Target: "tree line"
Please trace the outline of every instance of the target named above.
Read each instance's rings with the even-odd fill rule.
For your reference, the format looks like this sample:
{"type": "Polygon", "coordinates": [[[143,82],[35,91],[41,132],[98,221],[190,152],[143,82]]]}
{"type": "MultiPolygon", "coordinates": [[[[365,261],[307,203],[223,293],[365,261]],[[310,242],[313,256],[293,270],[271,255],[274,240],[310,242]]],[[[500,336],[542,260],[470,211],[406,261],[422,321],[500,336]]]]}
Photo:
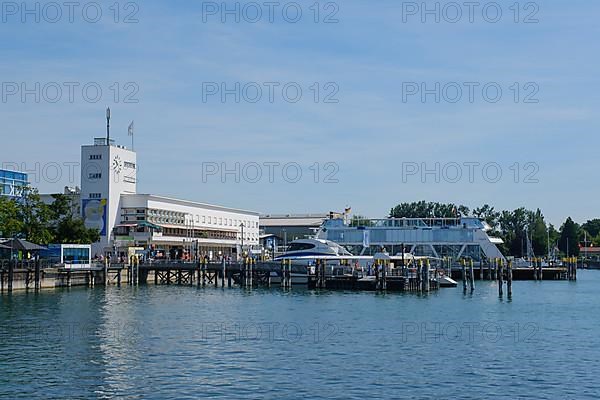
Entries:
{"type": "Polygon", "coordinates": [[[419,201],[420,202],[401,203],[391,209],[389,217],[398,218],[442,218],[475,217],[485,221],[491,228],[489,235],[501,238],[504,242],[499,247],[503,254],[521,257],[527,255],[528,239],[535,256],[545,256],[548,252],[548,242],[553,250],[556,246],[562,255],[573,256],[579,256],[580,246],[600,246],[600,219],[591,219],[580,225],[569,216],[558,230],[553,225],[546,222],[540,208],[534,211],[523,208],[512,210],[497,210],[488,204],[472,209],[466,206],[446,203],[419,201]]]}
{"type": "Polygon", "coordinates": [[[99,230],[86,228],[84,223],[78,212],[78,206],[72,196],[61,194],[52,195],[53,200],[49,205],[43,202],[37,189],[25,188],[19,197],[12,198],[6,197],[0,197],[0,236],[7,239],[16,238],[22,238],[41,245],[56,244],[90,244],[100,240],[99,230]]]}

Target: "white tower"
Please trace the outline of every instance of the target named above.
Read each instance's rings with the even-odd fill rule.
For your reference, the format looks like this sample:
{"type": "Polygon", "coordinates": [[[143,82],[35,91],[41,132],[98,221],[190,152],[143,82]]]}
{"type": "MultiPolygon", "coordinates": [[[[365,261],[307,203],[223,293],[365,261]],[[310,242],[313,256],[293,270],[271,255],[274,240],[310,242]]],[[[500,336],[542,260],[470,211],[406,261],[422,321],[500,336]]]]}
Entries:
{"type": "Polygon", "coordinates": [[[94,140],[94,145],[84,145],[81,149],[81,209],[85,223],[88,228],[96,228],[100,230],[101,236],[101,241],[92,245],[92,255],[112,252],[112,233],[114,226],[120,222],[120,195],[126,193],[135,194],[137,189],[137,157],[135,152],[114,144],[108,137],[94,140]]]}

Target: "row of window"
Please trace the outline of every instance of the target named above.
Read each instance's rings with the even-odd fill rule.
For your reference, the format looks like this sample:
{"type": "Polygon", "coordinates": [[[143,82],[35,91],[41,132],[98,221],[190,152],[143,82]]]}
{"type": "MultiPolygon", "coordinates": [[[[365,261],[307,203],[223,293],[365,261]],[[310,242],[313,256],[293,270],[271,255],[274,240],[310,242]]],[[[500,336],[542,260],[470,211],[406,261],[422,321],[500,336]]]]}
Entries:
{"type": "Polygon", "coordinates": [[[239,228],[243,222],[244,228],[251,229],[253,228],[258,229],[258,221],[245,220],[239,219],[212,216],[202,215],[196,215],[190,220],[190,215],[182,212],[159,209],[123,209],[122,214],[126,219],[131,221],[140,220],[139,217],[147,220],[152,223],[159,224],[172,224],[188,226],[190,227],[202,224],[209,225],[214,225],[222,227],[226,227],[239,228]],[[130,220],[128,216],[133,216],[130,220]]]}
{"type": "Polygon", "coordinates": [[[102,159],[102,155],[100,154],[93,154],[89,156],[89,160],[100,160],[102,159]]]}

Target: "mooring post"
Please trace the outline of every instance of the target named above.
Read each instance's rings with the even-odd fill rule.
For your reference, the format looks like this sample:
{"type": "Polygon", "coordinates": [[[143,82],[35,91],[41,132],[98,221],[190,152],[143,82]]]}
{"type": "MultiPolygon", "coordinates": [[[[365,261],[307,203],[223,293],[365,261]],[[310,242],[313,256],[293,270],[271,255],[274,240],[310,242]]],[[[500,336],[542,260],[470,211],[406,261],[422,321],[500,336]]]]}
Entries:
{"type": "Polygon", "coordinates": [[[104,262],[104,285],[107,286],[109,281],[108,278],[108,261],[105,257],[104,262]]]}
{"type": "Polygon", "coordinates": [[[542,258],[540,258],[538,259],[539,265],[539,280],[542,281],[543,281],[543,265],[542,258]]]}
{"type": "Polygon", "coordinates": [[[502,259],[500,259],[498,265],[498,282],[499,296],[502,297],[503,295],[503,263],[502,259]]]}
{"type": "Polygon", "coordinates": [[[508,261],[507,270],[507,294],[510,299],[512,296],[512,284],[513,276],[512,265],[512,261],[508,261]]]}
{"type": "Polygon", "coordinates": [[[198,258],[196,261],[196,286],[199,287],[201,286],[201,264],[198,258]]]}
{"type": "Polygon", "coordinates": [[[383,260],[382,263],[382,290],[387,290],[387,272],[388,264],[387,260],[383,260]]]}
{"type": "Polygon", "coordinates": [[[15,268],[16,260],[14,259],[9,262],[8,279],[8,292],[11,293],[13,289],[14,270],[15,268]]]}
{"type": "Polygon", "coordinates": [[[573,280],[577,281],[577,267],[578,269],[577,259],[578,258],[574,257],[574,261],[573,276],[573,280]]]}
{"type": "Polygon", "coordinates": [[[461,271],[462,275],[463,291],[466,292],[467,290],[467,285],[466,266],[466,261],[463,259],[461,259],[461,271]]]}
{"type": "Polygon", "coordinates": [[[474,283],[475,285],[474,270],[474,263],[473,259],[471,259],[469,265],[469,282],[471,291],[474,291],[475,288],[474,283]]]}
{"type": "Polygon", "coordinates": [[[35,290],[38,291],[39,291],[41,286],[40,277],[40,259],[38,254],[35,259],[35,290]]]}
{"type": "Polygon", "coordinates": [[[222,270],[221,285],[223,289],[225,286],[226,268],[226,262],[225,258],[223,258],[222,263],[222,270]]]}
{"type": "Polygon", "coordinates": [[[483,259],[482,258],[480,253],[480,258],[479,262],[480,266],[480,270],[479,277],[482,282],[484,279],[483,259]]]}
{"type": "Polygon", "coordinates": [[[491,265],[491,260],[488,259],[487,265],[488,275],[487,273],[488,280],[492,280],[492,274],[491,270],[492,272],[491,265]]]}
{"type": "Polygon", "coordinates": [[[232,278],[231,261],[229,264],[228,272],[227,270],[227,275],[228,287],[231,288],[232,286],[232,278]]]}
{"type": "Polygon", "coordinates": [[[425,264],[425,280],[424,278],[425,284],[425,291],[428,292],[430,291],[430,260],[428,259],[426,259],[425,264]]]}

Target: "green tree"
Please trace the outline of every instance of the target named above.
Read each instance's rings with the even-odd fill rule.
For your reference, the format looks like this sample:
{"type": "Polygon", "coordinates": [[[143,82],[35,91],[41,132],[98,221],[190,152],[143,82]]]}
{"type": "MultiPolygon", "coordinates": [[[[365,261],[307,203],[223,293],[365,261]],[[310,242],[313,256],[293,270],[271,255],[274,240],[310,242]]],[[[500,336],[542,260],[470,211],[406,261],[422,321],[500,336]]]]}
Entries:
{"type": "Polygon", "coordinates": [[[492,231],[496,231],[498,227],[498,220],[500,213],[495,211],[494,207],[493,207],[486,204],[480,207],[473,209],[472,214],[475,217],[484,220],[492,229],[492,231]]]}
{"type": "Polygon", "coordinates": [[[498,219],[499,230],[502,238],[505,242],[503,248],[504,252],[512,255],[522,257],[526,255],[527,248],[526,245],[526,232],[532,219],[532,212],[523,208],[519,208],[513,211],[502,211],[498,219]]]}
{"type": "Polygon", "coordinates": [[[589,220],[580,227],[587,232],[589,237],[595,237],[599,235],[600,233],[600,219],[591,219],[593,220],[589,220]]]}
{"type": "Polygon", "coordinates": [[[5,238],[11,238],[20,234],[23,229],[23,224],[19,217],[19,205],[16,200],[8,197],[0,196],[0,237],[5,238]]]}
{"type": "Polygon", "coordinates": [[[49,207],[52,223],[53,242],[57,243],[66,244],[66,243],[77,244],[90,244],[100,240],[100,235],[98,229],[90,229],[86,227],[82,218],[74,213],[76,206],[72,196],[61,194],[53,195],[54,201],[49,207]]]}
{"type": "Polygon", "coordinates": [[[21,233],[26,239],[32,242],[43,245],[49,244],[52,240],[53,236],[50,227],[51,212],[48,206],[42,202],[37,189],[29,188],[24,189],[22,195],[17,202],[18,206],[18,210],[17,214],[20,221],[22,222],[21,233]]]}
{"type": "Polygon", "coordinates": [[[529,229],[531,241],[534,253],[537,256],[546,255],[548,251],[548,233],[546,224],[544,220],[544,217],[540,209],[537,209],[536,212],[531,214],[531,219],[529,225],[529,229]]]}
{"type": "Polygon", "coordinates": [[[462,205],[457,205],[450,203],[447,204],[435,202],[418,201],[420,202],[404,203],[399,204],[390,210],[390,217],[397,218],[454,218],[462,216],[467,216],[469,213],[469,208],[462,205]]]}
{"type": "Polygon", "coordinates": [[[559,244],[559,248],[562,252],[568,256],[579,256],[579,244],[578,240],[580,232],[581,227],[570,218],[572,217],[568,217],[564,224],[562,225],[560,235],[559,244]]]}

